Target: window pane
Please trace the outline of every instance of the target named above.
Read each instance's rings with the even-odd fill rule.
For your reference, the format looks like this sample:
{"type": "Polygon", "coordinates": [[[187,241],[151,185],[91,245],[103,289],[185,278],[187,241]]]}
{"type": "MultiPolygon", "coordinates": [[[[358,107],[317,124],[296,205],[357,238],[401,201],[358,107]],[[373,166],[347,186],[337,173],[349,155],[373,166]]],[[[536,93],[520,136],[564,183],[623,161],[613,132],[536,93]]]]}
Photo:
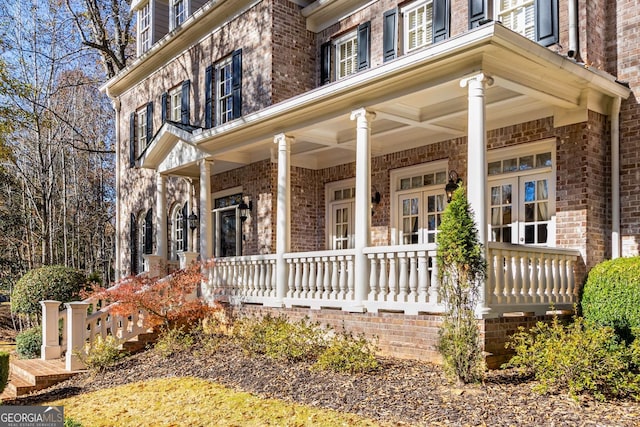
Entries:
{"type": "Polygon", "coordinates": [[[525,240],[525,244],[531,244],[535,243],[534,229],[534,225],[526,225],[525,228],[525,237],[524,235],[525,240]]]}
{"type": "Polygon", "coordinates": [[[526,202],[530,202],[535,201],[535,181],[526,181],[524,185],[524,201],[526,202]]]}
{"type": "Polygon", "coordinates": [[[400,184],[400,188],[403,189],[407,189],[411,188],[410,185],[410,179],[408,178],[403,178],[405,179],[401,179],[400,184]]]}
{"type": "Polygon", "coordinates": [[[422,176],[412,177],[412,188],[422,187],[422,176]]]}
{"type": "Polygon", "coordinates": [[[491,224],[492,226],[496,226],[501,225],[500,220],[500,213],[501,209],[499,208],[492,208],[491,211],[491,224]]]}
{"type": "Polygon", "coordinates": [[[418,203],[418,199],[417,198],[413,198],[412,200],[411,198],[411,214],[413,215],[417,215],[419,211],[418,203]]]}
{"type": "Polygon", "coordinates": [[[491,205],[495,206],[496,205],[500,205],[501,203],[500,193],[501,187],[495,186],[497,187],[491,187],[491,205]]]}
{"type": "Polygon", "coordinates": [[[438,184],[444,184],[447,182],[446,178],[446,174],[443,170],[442,172],[437,172],[436,174],[436,178],[435,183],[438,184]]]}
{"type": "Polygon", "coordinates": [[[435,182],[435,178],[434,174],[430,174],[428,175],[424,175],[424,184],[425,186],[429,185],[433,185],[435,182]]]}
{"type": "Polygon", "coordinates": [[[550,219],[548,207],[548,203],[546,202],[541,202],[537,204],[538,206],[538,216],[537,220],[540,221],[547,221],[550,219]]]}
{"type": "Polygon", "coordinates": [[[512,189],[510,184],[508,185],[503,185],[502,188],[502,204],[510,204],[512,199],[512,189]]]}
{"type": "Polygon", "coordinates": [[[405,199],[403,200],[402,201],[402,208],[403,216],[406,216],[410,214],[410,199],[405,199]]]}
{"type": "Polygon", "coordinates": [[[428,196],[427,201],[427,211],[430,212],[434,212],[435,210],[435,196],[428,196]]]}
{"type": "Polygon", "coordinates": [[[539,224],[538,227],[538,243],[542,244],[547,242],[548,232],[548,228],[547,224],[539,224]]]}
{"type": "Polygon", "coordinates": [[[501,164],[500,160],[495,162],[493,162],[489,163],[488,168],[488,174],[490,175],[494,175],[502,173],[501,164]]]}
{"type": "Polygon", "coordinates": [[[534,166],[533,159],[534,155],[529,155],[531,156],[526,156],[520,157],[520,170],[524,170],[533,168],[534,166]]]}
{"type": "Polygon", "coordinates": [[[511,206],[505,206],[503,209],[503,220],[502,224],[508,224],[512,223],[512,210],[511,206]]]}
{"type": "Polygon", "coordinates": [[[533,203],[526,203],[524,207],[525,207],[525,221],[527,222],[531,222],[535,221],[535,212],[534,207],[535,209],[535,204],[533,203]]]}
{"type": "Polygon", "coordinates": [[[503,163],[503,172],[512,172],[517,170],[518,169],[517,164],[517,159],[513,159],[504,160],[503,163]]]}
{"type": "Polygon", "coordinates": [[[547,200],[548,198],[548,190],[547,181],[548,180],[545,179],[537,181],[537,200],[547,200]]]}
{"type": "Polygon", "coordinates": [[[503,240],[501,241],[509,243],[512,241],[512,232],[511,227],[506,227],[502,229],[503,233],[503,240]]]}
{"type": "Polygon", "coordinates": [[[552,166],[551,155],[550,151],[549,153],[538,154],[536,157],[536,167],[547,167],[552,166]]]}

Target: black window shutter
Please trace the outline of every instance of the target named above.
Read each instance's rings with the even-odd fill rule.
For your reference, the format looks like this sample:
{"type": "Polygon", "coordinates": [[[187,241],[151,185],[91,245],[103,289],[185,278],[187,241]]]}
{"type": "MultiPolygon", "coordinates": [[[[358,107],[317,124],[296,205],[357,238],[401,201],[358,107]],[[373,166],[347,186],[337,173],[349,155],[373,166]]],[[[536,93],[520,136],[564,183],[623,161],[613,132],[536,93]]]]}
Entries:
{"type": "Polygon", "coordinates": [[[190,120],[190,80],[186,80],[182,83],[181,112],[181,124],[189,124],[190,120]]]}
{"type": "Polygon", "coordinates": [[[469,0],[468,4],[469,28],[470,30],[479,26],[481,21],[485,20],[487,17],[487,0],[469,0]]]}
{"type": "Polygon", "coordinates": [[[359,25],[357,30],[358,46],[357,45],[358,51],[357,57],[358,59],[358,71],[366,69],[370,67],[370,21],[364,23],[359,25]]]}
{"type": "Polygon", "coordinates": [[[325,84],[330,83],[331,79],[331,49],[332,45],[331,41],[321,44],[321,85],[325,84]]]}
{"type": "Polygon", "coordinates": [[[168,94],[169,93],[165,92],[162,94],[161,103],[161,122],[164,124],[167,120],[167,110],[168,94]]]}
{"type": "Polygon", "coordinates": [[[130,145],[129,150],[130,148],[129,166],[134,168],[136,160],[136,137],[135,133],[136,129],[136,122],[135,124],[136,113],[133,111],[130,115],[130,145]]]}
{"type": "Polygon", "coordinates": [[[383,16],[383,61],[386,62],[396,58],[397,52],[397,9],[391,9],[393,10],[386,11],[383,16]]]}
{"type": "Polygon", "coordinates": [[[211,128],[213,125],[212,115],[213,97],[213,66],[209,65],[205,71],[205,128],[211,128]]]}
{"type": "Polygon", "coordinates": [[[153,210],[149,209],[145,217],[144,226],[144,234],[145,238],[144,247],[144,254],[152,254],[153,250],[153,210]]]}
{"type": "Polygon", "coordinates": [[[189,222],[188,218],[189,214],[188,209],[188,203],[185,203],[182,210],[183,242],[183,249],[184,251],[188,251],[188,239],[190,231],[189,226],[189,222]]]}
{"type": "Polygon", "coordinates": [[[148,145],[153,137],[153,104],[154,103],[150,102],[147,104],[146,111],[146,118],[147,122],[146,135],[146,142],[148,145]]]}
{"type": "Polygon", "coordinates": [[[449,27],[450,17],[449,0],[433,0],[433,43],[435,43],[447,39],[449,35],[449,27]]]}
{"type": "Polygon", "coordinates": [[[535,0],[534,4],[536,41],[543,46],[549,46],[559,42],[558,0],[535,0]]]}
{"type": "Polygon", "coordinates": [[[137,239],[137,223],[135,214],[131,213],[130,216],[130,237],[129,241],[130,259],[130,274],[138,274],[138,259],[137,246],[138,248],[137,239]]]}
{"type": "Polygon", "coordinates": [[[233,109],[233,118],[236,119],[242,117],[242,49],[238,49],[232,53],[232,87],[233,109]]]}

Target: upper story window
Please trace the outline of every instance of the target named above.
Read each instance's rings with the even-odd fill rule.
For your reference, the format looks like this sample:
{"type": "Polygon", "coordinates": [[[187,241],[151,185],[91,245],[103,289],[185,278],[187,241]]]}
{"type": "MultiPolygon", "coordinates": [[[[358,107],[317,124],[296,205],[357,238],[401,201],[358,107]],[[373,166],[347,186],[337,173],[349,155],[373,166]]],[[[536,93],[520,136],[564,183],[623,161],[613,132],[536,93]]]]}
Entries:
{"type": "Polygon", "coordinates": [[[169,92],[169,106],[169,121],[179,122],[181,121],[182,101],[182,90],[180,85],[169,92]]]}
{"type": "Polygon", "coordinates": [[[144,106],[139,108],[130,114],[130,137],[129,141],[130,157],[130,167],[134,167],[137,159],[144,151],[151,140],[153,136],[153,103],[149,102],[144,106]]]}
{"type": "Polygon", "coordinates": [[[185,20],[187,15],[186,4],[186,0],[172,0],[172,16],[173,28],[177,27],[182,24],[185,20]]]}
{"type": "Polygon", "coordinates": [[[499,0],[497,6],[497,20],[501,22],[505,26],[510,29],[521,34],[530,39],[535,40],[535,25],[534,0],[499,0]]]}
{"type": "Polygon", "coordinates": [[[429,1],[411,5],[403,10],[405,35],[404,33],[405,52],[409,52],[418,48],[432,44],[433,40],[433,2],[429,1]]]}
{"type": "Polygon", "coordinates": [[[495,19],[500,22],[506,27],[520,34],[545,46],[549,46],[558,42],[559,25],[558,12],[558,0],[495,0],[494,5],[495,19]]]}
{"type": "Polygon", "coordinates": [[[336,78],[340,79],[355,73],[357,72],[358,56],[358,50],[357,35],[355,31],[339,39],[335,42],[336,60],[336,78]]]}
{"type": "Polygon", "coordinates": [[[242,49],[238,49],[232,53],[229,57],[223,59],[217,63],[207,67],[205,71],[205,128],[211,128],[214,124],[214,116],[215,118],[215,125],[221,125],[233,120],[241,117],[242,113],[242,49]]]}
{"type": "Polygon", "coordinates": [[[152,43],[151,32],[151,2],[147,2],[142,8],[138,10],[138,38],[139,42],[138,51],[140,55],[150,49],[152,43]]]}
{"type": "Polygon", "coordinates": [[[139,157],[143,152],[147,145],[147,110],[146,106],[141,108],[136,111],[136,131],[137,149],[137,153],[139,157]]]}

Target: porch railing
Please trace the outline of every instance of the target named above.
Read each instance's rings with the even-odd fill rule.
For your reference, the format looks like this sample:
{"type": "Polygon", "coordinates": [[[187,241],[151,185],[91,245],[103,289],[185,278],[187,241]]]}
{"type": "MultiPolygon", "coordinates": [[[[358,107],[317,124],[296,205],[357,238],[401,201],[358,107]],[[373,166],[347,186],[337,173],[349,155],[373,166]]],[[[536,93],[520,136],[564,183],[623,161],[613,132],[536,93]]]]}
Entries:
{"type": "MultiPolygon", "coordinates": [[[[333,307],[345,310],[394,311],[409,314],[443,312],[444,308],[439,296],[438,266],[436,260],[436,244],[424,245],[384,246],[365,248],[364,253],[367,257],[369,274],[365,284],[367,296],[364,301],[355,301],[354,265],[355,250],[343,250],[293,253],[284,254],[287,267],[284,295],[278,301],[276,275],[276,254],[216,259],[210,272],[209,292],[211,297],[229,297],[237,301],[269,305],[302,306],[313,308],[333,307]]],[[[558,308],[569,308],[576,300],[575,266],[580,254],[575,250],[534,247],[496,243],[489,243],[487,250],[488,274],[484,290],[484,313],[495,315],[517,311],[543,313],[552,305],[558,308]]]]}

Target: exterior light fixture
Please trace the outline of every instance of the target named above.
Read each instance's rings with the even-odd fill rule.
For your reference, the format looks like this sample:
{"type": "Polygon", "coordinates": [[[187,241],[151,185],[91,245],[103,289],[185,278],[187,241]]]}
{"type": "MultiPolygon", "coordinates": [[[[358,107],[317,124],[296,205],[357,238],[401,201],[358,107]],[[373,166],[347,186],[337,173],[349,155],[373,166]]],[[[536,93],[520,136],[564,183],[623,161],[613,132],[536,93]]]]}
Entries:
{"type": "Polygon", "coordinates": [[[245,222],[248,217],[249,212],[252,211],[252,201],[251,201],[247,204],[243,199],[238,206],[240,217],[241,222],[245,222]]]}
{"type": "Polygon", "coordinates": [[[191,231],[195,230],[198,226],[198,217],[192,210],[192,212],[188,217],[188,221],[189,227],[191,230],[191,231]]]}
{"type": "Polygon", "coordinates": [[[453,194],[462,182],[455,170],[451,170],[449,173],[449,180],[445,187],[445,190],[447,198],[447,202],[450,203],[453,196],[453,194]]]}

